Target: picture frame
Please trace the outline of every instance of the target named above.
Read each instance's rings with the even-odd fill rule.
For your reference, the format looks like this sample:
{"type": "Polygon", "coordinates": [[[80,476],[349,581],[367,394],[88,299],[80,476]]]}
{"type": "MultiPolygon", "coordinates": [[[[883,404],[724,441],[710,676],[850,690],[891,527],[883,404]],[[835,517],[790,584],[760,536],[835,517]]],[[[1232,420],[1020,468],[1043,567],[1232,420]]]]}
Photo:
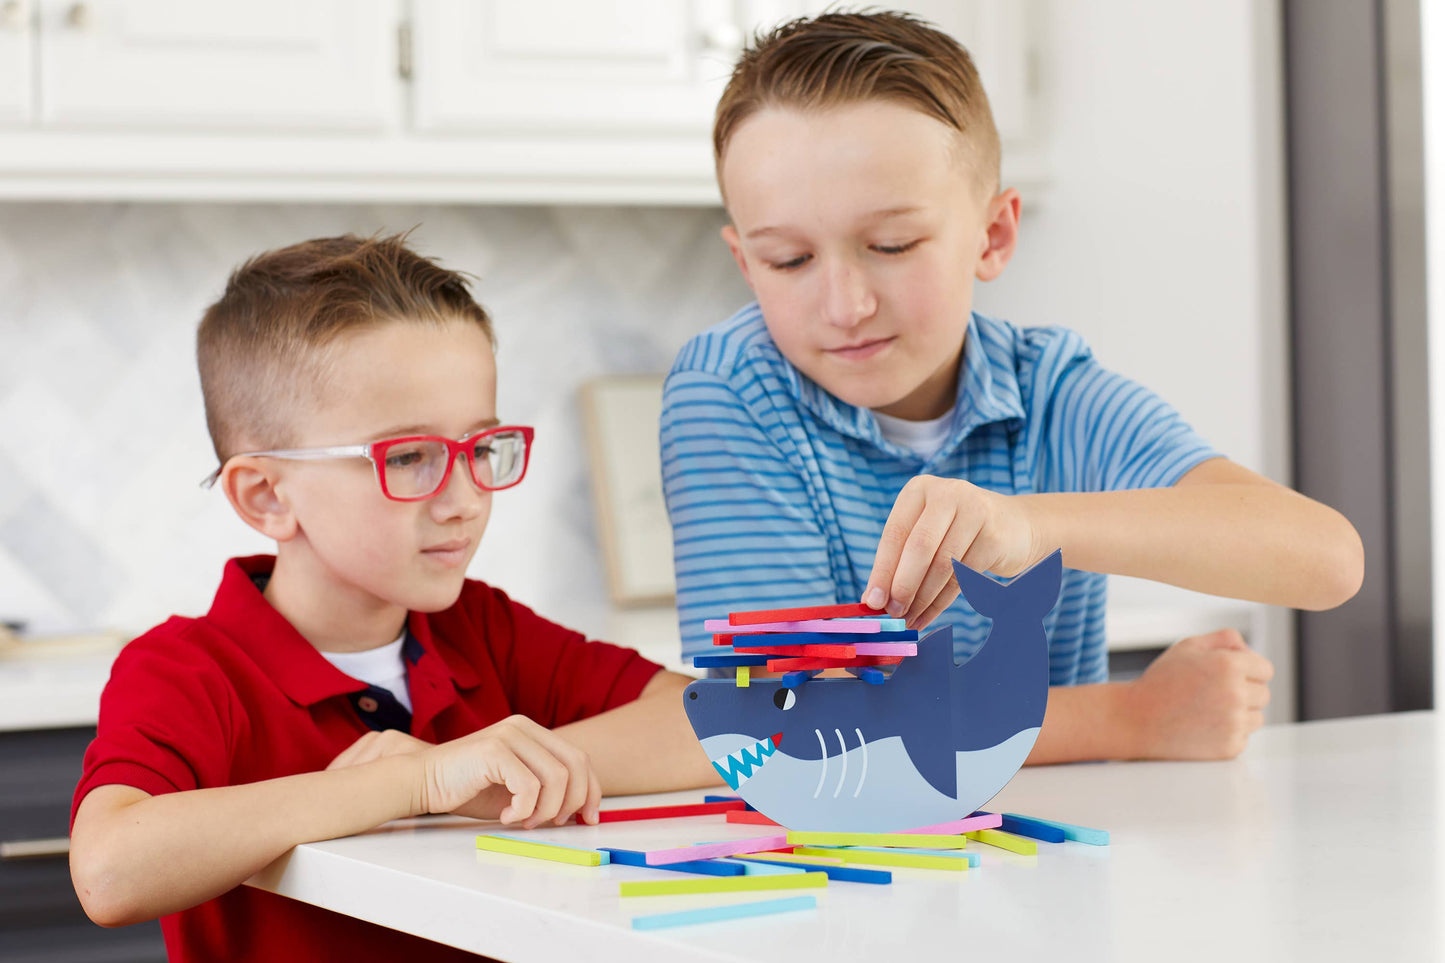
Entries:
{"type": "Polygon", "coordinates": [[[662,492],[658,431],[665,374],[606,375],[586,382],[582,389],[582,407],[599,536],[612,602],[620,607],[629,608],[669,604],[676,601],[671,528],[662,492]]]}

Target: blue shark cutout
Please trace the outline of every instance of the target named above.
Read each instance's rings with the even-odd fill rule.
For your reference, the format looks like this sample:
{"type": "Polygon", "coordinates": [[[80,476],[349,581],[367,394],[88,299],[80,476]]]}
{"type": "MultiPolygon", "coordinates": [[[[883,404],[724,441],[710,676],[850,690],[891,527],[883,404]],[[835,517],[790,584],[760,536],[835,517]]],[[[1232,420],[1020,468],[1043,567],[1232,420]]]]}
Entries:
{"type": "Polygon", "coordinates": [[[918,655],[904,659],[882,686],[855,679],[815,679],[790,689],[770,678],[740,688],[731,680],[700,680],[687,686],[683,702],[698,739],[728,784],[754,808],[788,828],[821,831],[893,831],[932,825],[967,816],[992,798],[1016,772],[1031,751],[1043,719],[1048,693],[1048,644],[1042,621],[1058,600],[1062,566],[1058,550],[1006,585],[954,562],[955,575],[966,602],[993,622],[985,644],[962,665],[953,662],[951,628],[943,627],[918,642],[918,655]]]}

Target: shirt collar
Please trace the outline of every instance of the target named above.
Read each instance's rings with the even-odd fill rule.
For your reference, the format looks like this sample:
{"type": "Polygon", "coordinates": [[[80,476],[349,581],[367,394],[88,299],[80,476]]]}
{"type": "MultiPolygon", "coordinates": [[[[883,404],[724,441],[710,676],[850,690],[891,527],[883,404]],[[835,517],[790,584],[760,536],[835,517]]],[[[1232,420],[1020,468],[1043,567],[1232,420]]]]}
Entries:
{"type": "MultiPolygon", "coordinates": [[[[954,416],[948,441],[934,458],[948,454],[976,429],[987,424],[1025,417],[1012,346],[1012,339],[995,337],[992,329],[1000,325],[976,313],[971,314],[963,348],[963,360],[956,390],[954,416]]],[[[871,410],[841,401],[799,372],[793,364],[784,362],[785,385],[801,405],[826,425],[841,433],[899,455],[911,454],[884,440],[871,410]]]]}
{"type": "MultiPolygon", "coordinates": [[[[252,581],[252,575],[269,574],[275,565],[275,556],[262,555],[232,559],[226,564],[220,585],[207,619],[240,646],[292,701],[303,707],[366,688],[366,684],[350,677],[334,666],[281,615],[268,602],[252,581]]],[[[478,680],[470,665],[454,653],[452,658],[437,654],[437,646],[424,614],[413,612],[408,617],[409,640],[402,649],[409,671],[451,680],[464,689],[478,685],[478,680]]]]}

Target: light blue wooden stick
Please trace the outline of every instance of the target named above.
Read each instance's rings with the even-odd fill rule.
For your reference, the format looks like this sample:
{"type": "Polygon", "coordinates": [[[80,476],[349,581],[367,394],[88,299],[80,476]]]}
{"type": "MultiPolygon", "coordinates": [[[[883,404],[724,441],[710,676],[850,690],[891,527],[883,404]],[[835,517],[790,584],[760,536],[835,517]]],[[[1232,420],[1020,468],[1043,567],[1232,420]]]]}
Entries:
{"type": "Polygon", "coordinates": [[[735,904],[727,904],[699,909],[634,917],[631,926],[638,930],[649,930],[711,922],[761,916],[817,908],[816,897],[809,895],[773,900],[735,904]]]}

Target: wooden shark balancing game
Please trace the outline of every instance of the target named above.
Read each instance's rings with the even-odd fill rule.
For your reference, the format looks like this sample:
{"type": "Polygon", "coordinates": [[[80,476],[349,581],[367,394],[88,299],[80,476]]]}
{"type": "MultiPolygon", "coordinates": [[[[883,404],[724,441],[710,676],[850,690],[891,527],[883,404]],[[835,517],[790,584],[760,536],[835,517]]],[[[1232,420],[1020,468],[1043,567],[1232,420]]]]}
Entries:
{"type": "Polygon", "coordinates": [[[790,830],[888,833],[935,825],[967,817],[1001,790],[1029,756],[1043,721],[1048,693],[1048,644],[1042,620],[1058,601],[1062,566],[1061,552],[1056,551],[1005,585],[954,561],[955,576],[967,603],[993,623],[984,645],[962,665],[954,663],[951,628],[943,627],[920,639],[902,620],[858,617],[874,611],[859,605],[738,613],[705,623],[720,650],[694,659],[697,666],[737,668],[737,679],[702,679],[686,687],[684,702],[691,724],[715,768],[748,805],[790,830]],[[781,679],[750,679],[754,666],[785,671],[781,679]],[[845,667],[853,678],[813,678],[818,671],[845,667]]]}

